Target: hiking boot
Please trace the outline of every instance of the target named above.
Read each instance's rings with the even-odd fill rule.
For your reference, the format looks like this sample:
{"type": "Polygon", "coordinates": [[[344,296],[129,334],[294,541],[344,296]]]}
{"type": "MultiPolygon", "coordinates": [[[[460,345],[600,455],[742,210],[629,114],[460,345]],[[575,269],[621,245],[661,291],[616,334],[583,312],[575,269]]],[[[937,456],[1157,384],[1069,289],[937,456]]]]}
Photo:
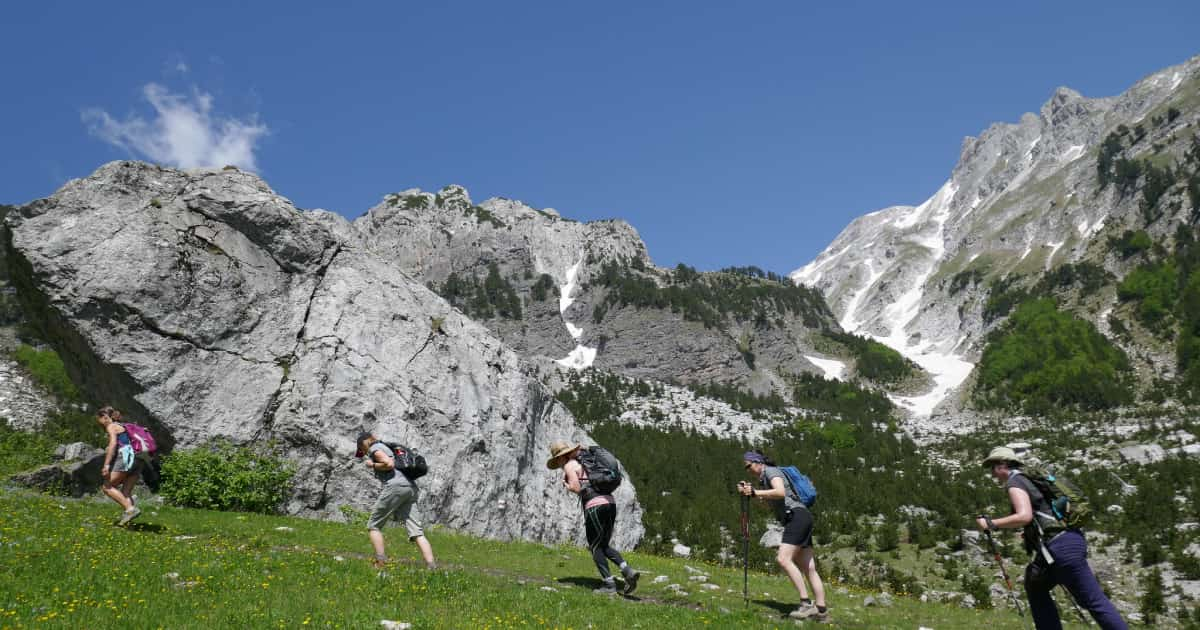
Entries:
{"type": "Polygon", "coordinates": [[[825,623],[829,622],[830,618],[828,608],[825,612],[821,612],[814,607],[814,614],[808,618],[808,620],[819,623],[825,623]]]}
{"type": "Polygon", "coordinates": [[[793,619],[809,619],[819,614],[815,605],[811,603],[802,603],[797,609],[788,614],[789,617],[793,619]]]}
{"type": "Polygon", "coordinates": [[[615,581],[609,580],[611,581],[606,581],[599,587],[593,590],[593,593],[606,595],[609,594],[613,594],[617,593],[615,581]]]}
{"type": "Polygon", "coordinates": [[[123,526],[127,524],[135,518],[141,514],[141,510],[135,506],[130,510],[126,510],[117,524],[123,526]]]}
{"type": "Polygon", "coordinates": [[[623,594],[628,595],[633,593],[637,587],[640,576],[639,572],[632,570],[624,575],[624,585],[623,594]]]}
{"type": "Polygon", "coordinates": [[[372,559],[372,567],[378,569],[383,569],[387,567],[388,561],[385,559],[377,558],[372,559]]]}

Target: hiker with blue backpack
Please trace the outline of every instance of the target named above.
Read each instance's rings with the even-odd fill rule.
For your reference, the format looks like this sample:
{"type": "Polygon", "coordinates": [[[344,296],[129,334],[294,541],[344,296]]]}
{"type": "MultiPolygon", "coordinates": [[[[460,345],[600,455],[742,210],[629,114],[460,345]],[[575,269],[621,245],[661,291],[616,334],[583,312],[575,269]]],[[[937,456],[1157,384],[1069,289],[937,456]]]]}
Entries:
{"type": "Polygon", "coordinates": [[[1089,612],[1103,630],[1125,630],[1128,626],[1104,592],[1087,561],[1087,544],[1081,528],[1090,512],[1086,500],[1073,484],[1041,467],[1026,468],[1020,456],[1009,447],[996,447],[982,463],[1005,489],[1013,512],[1003,517],[980,516],[976,520],[977,527],[986,534],[999,529],[1022,529],[1025,548],[1035,557],[1025,571],[1025,587],[1033,620],[1038,630],[1060,630],[1062,626],[1059,613],[1051,594],[1054,586],[1063,585],[1078,605],[1089,612]]]}
{"type": "Polygon", "coordinates": [[[602,579],[602,585],[592,591],[598,594],[612,594],[617,592],[616,582],[609,569],[608,562],[618,565],[624,579],[623,593],[629,595],[636,589],[641,574],[629,566],[620,553],[611,546],[611,538],[614,531],[617,514],[617,504],[611,493],[619,486],[622,477],[619,462],[606,450],[596,445],[585,450],[581,444],[572,445],[563,441],[555,441],[550,446],[551,455],[546,465],[550,470],[563,469],[563,484],[566,489],[579,496],[584,515],[586,538],[595,564],[602,579]]]}
{"type": "Polygon", "coordinates": [[[808,478],[791,466],[778,467],[760,451],[748,451],[743,456],[743,467],[758,478],[758,486],[744,481],[738,483],[738,493],[767,502],[774,510],[777,518],[784,529],[776,560],[791,580],[801,599],[799,607],[787,615],[794,619],[807,619],[823,622],[829,619],[823,582],[816,568],[812,537],[814,521],[810,508],[815,500],[816,492],[808,478]],[[810,599],[805,583],[805,577],[811,586],[813,598],[810,599]]]}
{"type": "Polygon", "coordinates": [[[356,439],[356,458],[368,457],[366,464],[380,482],[382,486],[367,523],[369,538],[374,550],[373,564],[377,568],[383,568],[388,562],[382,529],[389,521],[393,520],[404,523],[410,541],[417,545],[428,569],[435,569],[436,563],[432,548],[424,534],[422,525],[412,512],[421,492],[415,480],[427,473],[428,468],[424,458],[408,447],[381,440],[371,432],[361,432],[356,439]]]}

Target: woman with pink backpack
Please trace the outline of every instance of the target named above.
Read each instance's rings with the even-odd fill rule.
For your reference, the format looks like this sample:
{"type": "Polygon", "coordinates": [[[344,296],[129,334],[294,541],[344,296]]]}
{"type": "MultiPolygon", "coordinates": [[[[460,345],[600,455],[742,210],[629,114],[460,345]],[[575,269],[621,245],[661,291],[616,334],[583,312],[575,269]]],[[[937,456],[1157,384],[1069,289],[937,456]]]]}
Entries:
{"type": "Polygon", "coordinates": [[[140,514],[140,510],[136,505],[132,496],[132,490],[139,477],[139,461],[136,457],[138,452],[144,450],[147,438],[152,449],[154,441],[145,430],[134,424],[128,429],[120,421],[121,413],[109,405],[98,410],[96,420],[107,433],[108,439],[101,475],[103,482],[102,491],[123,508],[124,512],[118,524],[125,525],[140,514]],[[131,429],[135,427],[139,430],[136,437],[131,429]],[[138,440],[139,449],[135,449],[134,439],[138,440]]]}

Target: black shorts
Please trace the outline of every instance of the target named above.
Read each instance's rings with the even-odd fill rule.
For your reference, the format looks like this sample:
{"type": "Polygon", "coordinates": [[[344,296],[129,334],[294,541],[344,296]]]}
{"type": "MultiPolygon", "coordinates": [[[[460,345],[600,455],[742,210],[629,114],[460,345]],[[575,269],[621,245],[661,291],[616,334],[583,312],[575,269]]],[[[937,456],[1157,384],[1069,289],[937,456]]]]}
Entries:
{"type": "Polygon", "coordinates": [[[797,508],[792,511],[791,516],[785,526],[781,543],[802,547],[812,548],[813,517],[807,509],[797,508]]]}

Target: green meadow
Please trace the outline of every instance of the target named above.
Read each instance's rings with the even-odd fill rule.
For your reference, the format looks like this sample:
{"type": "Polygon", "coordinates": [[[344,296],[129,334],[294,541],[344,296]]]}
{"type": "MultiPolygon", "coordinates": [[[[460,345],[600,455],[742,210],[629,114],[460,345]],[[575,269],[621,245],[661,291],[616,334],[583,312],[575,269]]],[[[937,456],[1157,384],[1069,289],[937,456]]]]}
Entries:
{"type": "MultiPolygon", "coordinates": [[[[749,604],[743,602],[741,569],[631,552],[626,557],[644,573],[640,587],[632,597],[594,595],[597,577],[585,548],[487,540],[432,527],[428,534],[441,566],[437,571],[424,570],[401,528],[387,530],[388,549],[395,562],[381,572],[370,565],[368,540],[361,526],[288,517],[175,508],[143,500],[143,514],[126,529],[114,526],[120,511],[110,501],[93,498],[74,500],[9,489],[0,493],[0,628],[372,628],[386,620],[411,624],[411,628],[789,628],[804,624],[783,617],[797,600],[785,577],[754,572],[749,577],[749,604]],[[701,571],[713,587],[688,579],[701,571]],[[668,588],[677,583],[684,594],[668,588]]],[[[896,596],[891,608],[863,607],[864,590],[828,582],[831,628],[1024,628],[1024,621],[1011,610],[976,610],[896,596]]]]}

